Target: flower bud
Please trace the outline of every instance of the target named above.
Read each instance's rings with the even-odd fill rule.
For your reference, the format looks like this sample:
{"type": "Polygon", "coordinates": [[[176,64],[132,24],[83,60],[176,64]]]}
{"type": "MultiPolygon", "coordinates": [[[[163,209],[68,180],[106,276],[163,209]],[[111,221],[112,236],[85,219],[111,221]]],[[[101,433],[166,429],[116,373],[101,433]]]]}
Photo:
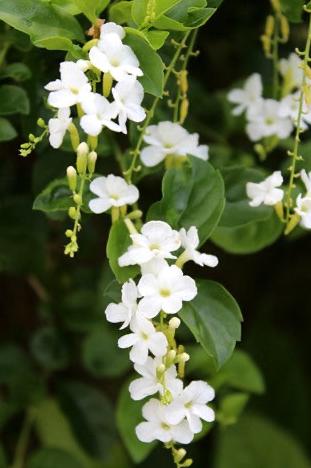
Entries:
{"type": "Polygon", "coordinates": [[[76,190],[77,184],[77,173],[74,167],[73,166],[69,166],[67,169],[67,174],[68,184],[71,191],[73,192],[76,190]]]}
{"type": "Polygon", "coordinates": [[[67,229],[65,232],[65,236],[68,238],[71,238],[73,234],[73,231],[71,229],[67,229]]]}
{"type": "Polygon", "coordinates": [[[279,12],[281,11],[281,7],[280,0],[270,0],[271,2],[271,4],[273,8],[276,11],[274,12],[279,12]]]}
{"type": "Polygon", "coordinates": [[[73,197],[74,202],[78,205],[81,205],[82,203],[82,199],[81,195],[77,194],[76,193],[73,197]]]}
{"type": "Polygon", "coordinates": [[[189,106],[189,100],[187,98],[183,99],[183,100],[181,104],[180,111],[180,123],[183,124],[188,114],[189,106]]]}
{"type": "Polygon", "coordinates": [[[172,317],[174,318],[170,319],[169,323],[169,327],[175,330],[176,329],[178,329],[181,323],[181,320],[177,317],[172,317]]]}
{"type": "Polygon", "coordinates": [[[181,93],[184,95],[187,94],[188,88],[188,79],[187,74],[188,76],[188,71],[186,70],[181,70],[179,74],[179,81],[181,93]]]}
{"type": "Polygon", "coordinates": [[[29,134],[29,140],[30,142],[34,142],[35,140],[35,135],[31,134],[29,134]]]}
{"type": "Polygon", "coordinates": [[[167,368],[171,367],[174,363],[176,356],[176,351],[172,349],[167,353],[166,360],[166,364],[167,368]]]}
{"type": "Polygon", "coordinates": [[[80,144],[79,145],[77,149],[77,158],[76,163],[77,169],[79,174],[85,174],[86,172],[88,161],[89,148],[87,144],[84,142],[80,144]]]}
{"type": "Polygon", "coordinates": [[[181,460],[186,456],[186,452],[187,453],[185,449],[182,448],[178,450],[175,453],[175,458],[177,462],[183,461],[181,460]]]}
{"type": "Polygon", "coordinates": [[[179,357],[180,361],[185,362],[189,361],[190,359],[190,355],[187,353],[186,352],[182,353],[179,357]]]}
{"type": "Polygon", "coordinates": [[[282,36],[282,40],[285,42],[287,42],[289,38],[290,30],[289,23],[287,19],[284,15],[281,15],[280,18],[280,24],[282,36]]]}
{"type": "Polygon", "coordinates": [[[191,459],[187,459],[182,465],[182,467],[186,468],[190,467],[193,463],[193,460],[191,459]]]}
{"type": "Polygon", "coordinates": [[[92,174],[94,173],[97,159],[97,153],[95,151],[91,151],[88,156],[88,171],[91,175],[92,174]]]}
{"type": "Polygon", "coordinates": [[[164,364],[160,364],[157,368],[156,370],[156,374],[157,378],[158,379],[160,380],[165,372],[166,368],[164,364]]]}
{"type": "Polygon", "coordinates": [[[133,220],[138,219],[142,217],[143,213],[141,210],[135,210],[133,211],[127,215],[127,218],[133,220]]]}
{"type": "Polygon", "coordinates": [[[75,206],[74,208],[73,206],[69,208],[68,213],[69,217],[73,219],[77,218],[76,217],[77,212],[75,206]]]}
{"type": "Polygon", "coordinates": [[[43,118],[39,118],[37,121],[37,125],[41,128],[46,128],[46,124],[43,118]]]}

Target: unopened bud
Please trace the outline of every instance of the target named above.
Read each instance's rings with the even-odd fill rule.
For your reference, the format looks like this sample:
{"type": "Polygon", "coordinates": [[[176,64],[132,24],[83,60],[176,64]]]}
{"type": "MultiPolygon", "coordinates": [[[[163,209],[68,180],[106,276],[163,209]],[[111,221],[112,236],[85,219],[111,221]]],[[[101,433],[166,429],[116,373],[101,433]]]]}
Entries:
{"type": "Polygon", "coordinates": [[[71,238],[73,234],[73,231],[69,229],[68,228],[65,232],[65,236],[68,238],[71,238]]]}
{"type": "Polygon", "coordinates": [[[41,128],[46,128],[46,124],[44,120],[42,119],[44,118],[39,118],[37,121],[37,125],[41,128]]]}
{"type": "Polygon", "coordinates": [[[29,134],[29,141],[34,142],[35,140],[35,135],[31,134],[29,134]]]}
{"type": "Polygon", "coordinates": [[[91,175],[92,174],[94,173],[97,159],[97,153],[95,151],[91,151],[88,156],[88,171],[91,175]]]}
{"type": "Polygon", "coordinates": [[[78,205],[81,205],[82,203],[82,199],[81,195],[77,194],[76,193],[73,197],[74,202],[78,205]]]}
{"type": "Polygon", "coordinates": [[[175,453],[175,458],[177,462],[183,461],[181,460],[186,456],[186,452],[187,453],[185,449],[181,448],[182,449],[178,449],[175,453]]]}
{"type": "Polygon", "coordinates": [[[169,323],[169,327],[173,329],[178,329],[181,323],[181,320],[177,317],[172,317],[174,318],[170,319],[169,323]]]}
{"type": "Polygon", "coordinates": [[[176,356],[176,352],[175,350],[171,350],[167,353],[166,360],[166,365],[168,368],[172,366],[174,364],[176,356]]]}
{"type": "Polygon", "coordinates": [[[182,353],[179,357],[180,360],[184,362],[186,362],[190,360],[190,356],[189,354],[184,352],[185,353],[182,353]]]}
{"type": "Polygon", "coordinates": [[[156,370],[156,374],[158,379],[161,379],[163,375],[165,372],[166,368],[164,364],[160,364],[157,368],[156,370]]]}
{"type": "Polygon", "coordinates": [[[280,23],[282,38],[283,42],[287,42],[289,38],[290,30],[289,23],[287,19],[284,15],[281,15],[280,18],[280,23]]]}
{"type": "Polygon", "coordinates": [[[183,468],[187,468],[191,466],[193,464],[193,460],[191,459],[187,459],[182,465],[183,468]]]}
{"type": "Polygon", "coordinates": [[[76,190],[77,184],[77,173],[74,167],[73,166],[69,166],[67,169],[67,178],[69,187],[72,192],[73,192],[76,190]]]}
{"type": "Polygon", "coordinates": [[[188,114],[189,106],[189,100],[187,98],[183,99],[183,100],[181,104],[180,111],[180,123],[183,124],[188,114]]]}
{"type": "Polygon", "coordinates": [[[188,71],[186,70],[181,70],[179,74],[179,81],[181,93],[184,95],[187,94],[188,88],[188,71]]]}
{"type": "Polygon", "coordinates": [[[84,142],[78,146],[77,151],[77,158],[76,163],[77,169],[79,174],[85,174],[87,169],[88,161],[89,148],[87,144],[84,142]]]}
{"type": "Polygon", "coordinates": [[[275,21],[274,16],[270,15],[269,14],[266,20],[265,29],[265,35],[271,38],[274,32],[275,25],[275,21]]]}
{"type": "Polygon", "coordinates": [[[76,217],[77,212],[75,207],[70,207],[68,211],[68,214],[70,218],[75,219],[76,217]]]}
{"type": "Polygon", "coordinates": [[[305,85],[303,91],[304,93],[305,101],[308,106],[311,105],[311,90],[310,86],[306,85],[306,87],[305,85]]]}
{"type": "Polygon", "coordinates": [[[143,213],[141,210],[135,210],[133,211],[127,215],[128,218],[133,220],[138,219],[142,217],[143,213]]]}
{"type": "Polygon", "coordinates": [[[274,12],[279,12],[281,11],[281,7],[280,0],[270,0],[271,2],[271,4],[273,8],[276,11],[274,12]]]}

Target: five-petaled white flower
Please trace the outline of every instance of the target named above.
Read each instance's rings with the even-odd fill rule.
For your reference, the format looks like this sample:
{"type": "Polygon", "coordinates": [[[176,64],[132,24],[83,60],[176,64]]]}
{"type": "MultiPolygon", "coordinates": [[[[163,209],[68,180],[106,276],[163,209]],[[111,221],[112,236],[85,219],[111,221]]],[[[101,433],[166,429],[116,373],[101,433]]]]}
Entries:
{"type": "Polygon", "coordinates": [[[195,434],[201,432],[202,428],[201,418],[209,423],[215,420],[215,415],[214,410],[207,406],[207,403],[213,400],[215,396],[214,389],[205,382],[203,381],[193,381],[186,387],[184,389],[179,396],[175,397],[173,401],[168,405],[166,413],[167,421],[171,424],[179,424],[186,418],[189,424],[191,431],[195,434]]]}
{"type": "Polygon", "coordinates": [[[183,275],[182,270],[175,265],[168,266],[168,265],[161,269],[157,276],[153,274],[146,274],[142,276],[138,284],[138,290],[142,298],[137,309],[144,315],[149,318],[155,317],[161,310],[168,314],[176,314],[182,307],[183,301],[191,301],[197,294],[197,290],[195,282],[191,277],[183,275]]]}
{"type": "Polygon", "coordinates": [[[257,141],[270,136],[276,136],[282,139],[287,138],[291,133],[293,129],[293,124],[291,118],[284,118],[280,116],[280,105],[278,101],[271,99],[267,99],[262,102],[260,110],[256,113],[249,116],[249,122],[246,128],[247,133],[251,141],[257,141]]]}
{"type": "Polygon", "coordinates": [[[144,164],[149,167],[155,166],[164,160],[169,154],[178,157],[184,157],[188,155],[191,155],[203,160],[208,160],[208,147],[205,145],[199,145],[199,138],[198,134],[191,134],[181,126],[179,124],[168,121],[165,121],[158,124],[147,127],[144,137],[144,141],[148,144],[141,152],[141,159],[144,164]]]}
{"type": "Polygon", "coordinates": [[[139,198],[139,191],[134,185],[130,185],[122,178],[111,174],[106,177],[104,176],[96,178],[90,183],[90,191],[95,194],[99,198],[92,199],[89,203],[89,207],[93,212],[98,214],[106,211],[113,207],[119,207],[130,204],[134,204],[139,198]]]}
{"type": "Polygon", "coordinates": [[[118,304],[112,303],[108,305],[105,311],[106,317],[109,322],[114,323],[119,323],[124,322],[120,328],[121,330],[127,327],[132,321],[136,317],[138,293],[136,285],[134,281],[131,279],[122,285],[122,302],[118,304]]]}
{"type": "Polygon", "coordinates": [[[136,122],[140,122],[144,120],[146,116],[145,110],[141,105],[144,95],[144,90],[141,84],[133,77],[129,76],[117,84],[112,90],[112,94],[114,98],[114,103],[117,109],[118,115],[118,121],[123,133],[127,133],[126,124],[127,119],[136,122]]]}
{"type": "Polygon", "coordinates": [[[232,103],[236,105],[232,110],[233,115],[240,115],[244,112],[246,112],[248,116],[255,114],[259,111],[263,100],[262,95],[263,88],[262,83],[261,77],[257,72],[248,78],[245,83],[243,89],[234,89],[229,92],[228,96],[228,100],[232,103]]]}
{"type": "Polygon", "coordinates": [[[120,126],[116,123],[111,120],[116,118],[118,112],[115,103],[110,103],[105,97],[101,95],[96,93],[92,93],[88,99],[82,103],[82,107],[86,115],[82,116],[80,120],[80,124],[83,130],[89,135],[94,136],[98,136],[101,132],[104,126],[115,132],[120,132],[121,130],[120,126]]]}
{"type": "Polygon", "coordinates": [[[158,369],[162,362],[162,358],[153,358],[149,356],[145,364],[143,365],[135,363],[134,368],[137,373],[142,376],[132,381],[129,387],[132,400],[141,400],[158,392],[163,396],[165,388],[173,394],[180,392],[182,388],[182,381],[177,378],[177,373],[175,365],[173,365],[162,374],[161,382],[159,381],[158,374],[158,369]]]}
{"type": "Polygon", "coordinates": [[[259,183],[248,182],[246,186],[246,190],[248,197],[252,200],[248,203],[253,207],[257,207],[262,204],[272,206],[278,203],[282,200],[284,195],[284,191],[279,188],[283,182],[283,178],[280,171],[275,171],[272,175],[268,177],[263,181],[259,183]]]}
{"type": "MultiPolygon", "coordinates": [[[[89,57],[91,64],[104,73],[109,73],[117,81],[121,81],[129,75],[132,75],[136,77],[144,75],[139,66],[139,62],[133,50],[128,46],[123,44],[118,34],[114,33],[103,34],[96,46],[92,47],[89,53],[89,57]]],[[[105,25],[103,29],[104,32],[105,25]]]]}
{"type": "Polygon", "coordinates": [[[122,336],[118,341],[118,346],[121,348],[127,348],[131,347],[130,358],[132,362],[140,364],[145,364],[147,360],[149,349],[154,356],[162,356],[166,354],[168,345],[166,336],[161,332],[157,332],[152,322],[144,318],[140,317],[139,320],[133,320],[130,327],[133,333],[122,336]]]}
{"type": "Polygon", "coordinates": [[[301,217],[300,224],[303,228],[307,229],[311,229],[311,196],[304,196],[303,198],[302,194],[299,194],[297,198],[296,203],[295,212],[301,217]]]}
{"type": "Polygon", "coordinates": [[[72,121],[72,118],[70,118],[70,108],[60,108],[57,113],[57,117],[50,119],[48,123],[49,133],[49,141],[52,147],[56,149],[61,146],[66,133],[72,121]]]}
{"type": "Polygon", "coordinates": [[[187,232],[185,228],[180,229],[180,235],[182,247],[186,250],[183,254],[186,261],[191,260],[201,266],[205,265],[211,267],[216,267],[218,264],[218,259],[216,256],[203,253],[200,253],[197,249],[199,246],[199,240],[198,231],[196,227],[192,225],[187,232]]]}
{"type": "Polygon", "coordinates": [[[185,419],[176,425],[170,424],[167,419],[167,406],[160,403],[160,401],[153,398],[143,406],[143,416],[146,421],[139,424],[136,428],[136,434],[139,440],[146,443],[149,443],[155,440],[158,440],[164,443],[167,443],[172,441],[183,444],[188,444],[192,441],[194,436],[192,431],[190,430],[188,422],[185,419]]]}
{"type": "Polygon", "coordinates": [[[48,98],[48,102],[52,107],[60,108],[69,107],[83,102],[89,98],[91,94],[91,86],[87,77],[76,62],[66,61],[60,64],[60,73],[61,79],[48,83],[45,87],[50,93],[48,98]]]}
{"type": "Polygon", "coordinates": [[[288,92],[290,92],[292,88],[300,87],[303,78],[302,61],[296,53],[291,53],[287,59],[284,58],[279,61],[279,70],[285,81],[288,92]]]}
{"type": "Polygon", "coordinates": [[[180,240],[179,233],[171,228],[168,224],[162,221],[150,221],[143,225],[140,233],[131,234],[131,236],[133,243],[128,249],[126,253],[119,258],[119,265],[124,266],[137,264],[141,265],[148,262],[156,257],[173,259],[176,258],[171,252],[177,250],[180,246],[180,240]]]}

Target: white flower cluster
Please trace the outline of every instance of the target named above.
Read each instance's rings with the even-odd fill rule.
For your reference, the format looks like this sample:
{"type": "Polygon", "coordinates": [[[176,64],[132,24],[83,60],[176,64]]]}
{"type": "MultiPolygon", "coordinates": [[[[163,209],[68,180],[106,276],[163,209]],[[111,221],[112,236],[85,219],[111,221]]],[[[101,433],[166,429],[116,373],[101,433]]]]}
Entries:
{"type": "Polygon", "coordinates": [[[118,342],[119,348],[130,348],[129,358],[134,364],[134,369],[141,376],[130,383],[129,391],[133,400],[139,400],[153,396],[143,407],[143,416],[145,420],[136,427],[136,433],[139,440],[147,443],[157,440],[164,442],[188,444],[193,440],[194,435],[202,430],[202,420],[211,422],[215,419],[214,411],[206,404],[214,398],[214,390],[204,381],[194,381],[184,387],[182,379],[185,362],[190,358],[182,347],[176,345],[175,332],[181,321],[176,315],[167,321],[166,317],[178,313],[181,309],[184,301],[191,301],[197,294],[196,282],[189,276],[185,275],[180,267],[190,259],[200,265],[217,266],[218,260],[215,256],[202,254],[198,251],[199,239],[196,227],[178,232],[162,221],[151,221],[144,224],[139,233],[129,220],[125,219],[131,233],[132,243],[127,250],[119,259],[119,266],[139,265],[141,269],[141,276],[137,284],[131,279],[122,285],[122,302],[118,304],[110,303],[105,312],[108,322],[120,323],[122,330],[129,327],[130,332],[121,337],[118,342]],[[177,251],[182,252],[177,258],[177,251]]]}
{"type": "MultiPolygon", "coordinates": [[[[261,205],[274,206],[281,202],[284,197],[284,191],[281,187],[283,183],[283,178],[280,171],[275,171],[272,175],[268,177],[263,181],[259,183],[248,182],[246,186],[246,191],[250,200],[249,204],[253,207],[257,207],[261,205]]],[[[296,199],[296,205],[294,208],[295,213],[299,216],[300,226],[306,229],[311,229],[311,171],[308,175],[304,169],[300,173],[300,177],[306,188],[306,194],[299,193],[296,199]]]]}
{"type": "Polygon", "coordinates": [[[152,167],[157,165],[168,157],[174,157],[178,159],[182,159],[189,155],[194,156],[206,161],[208,158],[208,147],[205,145],[199,145],[199,137],[197,133],[191,134],[180,125],[169,121],[163,121],[156,125],[148,126],[144,135],[144,141],[148,145],[141,151],[141,159],[144,165],[148,167],[152,167]]]}
{"type": "MultiPolygon", "coordinates": [[[[288,138],[296,125],[297,127],[297,120],[299,101],[299,93],[298,89],[301,85],[303,76],[302,63],[301,59],[293,52],[288,59],[281,59],[279,63],[279,71],[283,81],[281,100],[271,99],[265,99],[263,96],[263,88],[261,76],[257,73],[253,74],[247,79],[243,88],[232,90],[228,95],[228,100],[236,106],[233,109],[233,115],[239,115],[245,113],[247,121],[246,132],[251,141],[256,142],[266,138],[275,136],[281,139],[288,138]]],[[[304,102],[301,130],[306,130],[311,123],[311,107],[310,103],[304,102]]],[[[310,83],[308,77],[306,82],[310,83]]]]}
{"type": "Polygon", "coordinates": [[[110,22],[101,26],[100,40],[89,50],[89,60],[65,61],[60,64],[60,79],[48,83],[45,87],[49,92],[48,103],[58,110],[57,116],[49,121],[50,144],[55,148],[60,148],[65,134],[72,122],[70,107],[78,105],[80,120],[80,125],[87,135],[97,137],[105,126],[113,131],[127,133],[126,124],[128,119],[135,122],[142,122],[146,116],[145,111],[141,105],[144,95],[144,91],[142,86],[136,78],[144,74],[139,67],[139,61],[131,48],[121,42],[126,33],[122,27],[110,22]],[[111,91],[113,100],[109,101],[106,97],[96,92],[96,81],[103,81],[103,87],[108,82],[108,88],[113,86],[111,91]],[[92,82],[87,73],[88,71],[98,78],[92,82]],[[100,79],[102,73],[105,75],[100,79]]]}

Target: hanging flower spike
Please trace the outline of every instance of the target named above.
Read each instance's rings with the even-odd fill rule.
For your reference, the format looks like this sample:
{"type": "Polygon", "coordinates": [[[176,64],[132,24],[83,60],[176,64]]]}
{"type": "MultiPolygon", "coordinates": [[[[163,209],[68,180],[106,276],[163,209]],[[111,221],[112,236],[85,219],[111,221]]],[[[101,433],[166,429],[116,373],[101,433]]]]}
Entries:
{"type": "Polygon", "coordinates": [[[262,94],[263,89],[261,77],[257,72],[248,78],[245,83],[243,88],[239,89],[234,89],[229,92],[228,97],[229,102],[237,106],[232,109],[232,114],[237,116],[242,114],[246,111],[247,116],[252,116],[250,115],[256,114],[260,111],[263,99],[262,94]]]}
{"type": "Polygon", "coordinates": [[[263,181],[259,183],[248,182],[246,185],[246,191],[248,196],[251,200],[248,204],[253,207],[257,207],[262,204],[270,206],[276,205],[277,203],[281,202],[284,196],[284,191],[278,188],[283,184],[283,178],[280,171],[275,171],[272,175],[268,177],[263,181]]]}
{"type": "Polygon", "coordinates": [[[136,364],[134,366],[135,371],[142,376],[132,381],[129,387],[129,391],[132,399],[136,401],[141,400],[148,396],[151,396],[159,392],[162,396],[167,390],[172,394],[178,393],[180,388],[182,388],[182,384],[181,380],[177,378],[177,371],[175,365],[171,365],[168,369],[164,366],[162,358],[153,358],[149,356],[145,364],[144,365],[136,364]]]}
{"type": "Polygon", "coordinates": [[[50,119],[48,123],[49,135],[49,142],[53,148],[58,149],[62,144],[66,133],[69,127],[72,122],[72,118],[70,118],[70,108],[62,108],[58,110],[57,117],[50,119]]]}
{"type": "Polygon", "coordinates": [[[178,232],[174,230],[166,223],[162,221],[150,221],[142,226],[141,233],[131,234],[131,238],[134,243],[128,249],[126,253],[119,258],[119,266],[123,266],[139,264],[140,265],[144,264],[156,257],[163,258],[169,258],[173,259],[176,258],[171,252],[178,250],[181,244],[178,232]]]}
{"type": "Polygon", "coordinates": [[[143,416],[147,421],[139,424],[136,428],[136,434],[139,440],[146,443],[149,443],[155,440],[158,440],[164,443],[175,442],[183,444],[189,444],[193,439],[194,435],[189,426],[188,422],[184,420],[177,425],[173,425],[168,422],[167,415],[167,405],[162,404],[158,399],[151,399],[143,406],[143,416]]]}
{"type": "Polygon", "coordinates": [[[218,265],[218,259],[216,256],[203,253],[200,253],[197,249],[199,246],[199,237],[197,228],[195,226],[191,226],[187,232],[185,228],[182,228],[180,231],[181,245],[185,250],[181,255],[176,263],[179,266],[183,266],[184,263],[190,260],[201,266],[208,266],[213,268],[218,265]]]}
{"type": "Polygon", "coordinates": [[[113,207],[119,207],[130,204],[130,205],[136,203],[139,197],[139,191],[134,185],[130,185],[122,178],[111,174],[106,177],[98,177],[93,180],[90,185],[90,191],[95,194],[99,198],[92,199],[89,203],[90,210],[97,214],[103,213],[113,207]]]}
{"type": "Polygon", "coordinates": [[[91,86],[87,77],[75,62],[66,61],[60,64],[60,73],[61,79],[48,83],[45,87],[46,90],[50,91],[48,102],[52,107],[59,108],[70,107],[74,105],[79,104],[90,98],[91,86]]]}
{"type": "Polygon", "coordinates": [[[267,99],[262,102],[260,110],[255,114],[249,115],[249,122],[246,128],[247,133],[251,141],[258,141],[264,138],[272,136],[276,136],[282,139],[289,137],[293,129],[293,125],[291,119],[287,118],[282,118],[279,113],[280,105],[278,101],[271,99],[267,99]]]}
{"type": "Polygon", "coordinates": [[[199,138],[198,134],[190,134],[183,127],[176,123],[165,121],[166,122],[161,122],[157,125],[152,125],[147,128],[145,133],[144,140],[149,146],[144,148],[141,153],[141,159],[144,165],[148,167],[152,167],[163,161],[166,157],[170,155],[181,158],[191,155],[203,160],[208,160],[208,147],[205,145],[199,145],[199,138]]]}
{"type": "Polygon", "coordinates": [[[118,346],[121,348],[132,348],[130,352],[130,360],[135,363],[143,365],[147,360],[149,351],[155,356],[164,356],[166,353],[168,344],[166,336],[162,332],[158,332],[151,321],[141,317],[140,318],[132,322],[130,328],[132,333],[122,336],[118,341],[118,346]]]}
{"type": "Polygon", "coordinates": [[[141,84],[137,81],[135,77],[131,77],[129,76],[120,82],[112,89],[112,93],[117,111],[119,125],[123,133],[127,134],[126,123],[128,119],[137,123],[142,121],[146,118],[146,113],[144,109],[141,105],[144,97],[144,90],[141,84]]]}

